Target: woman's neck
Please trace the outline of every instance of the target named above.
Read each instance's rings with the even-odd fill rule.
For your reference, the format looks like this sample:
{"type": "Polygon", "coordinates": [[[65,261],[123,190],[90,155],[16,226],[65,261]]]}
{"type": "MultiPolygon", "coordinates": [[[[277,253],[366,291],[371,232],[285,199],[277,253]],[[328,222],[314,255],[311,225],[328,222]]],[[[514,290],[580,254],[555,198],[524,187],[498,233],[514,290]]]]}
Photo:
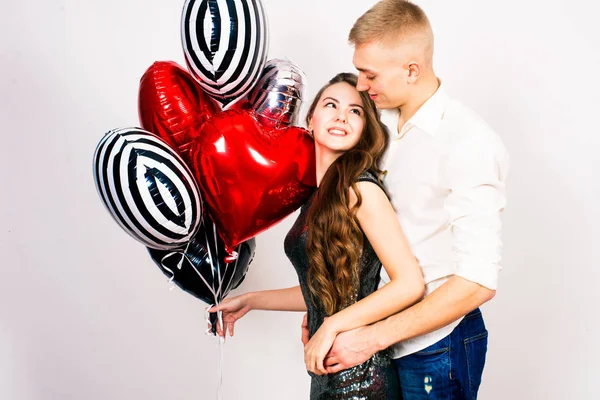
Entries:
{"type": "Polygon", "coordinates": [[[317,187],[319,187],[322,179],[328,169],[331,165],[342,153],[333,152],[327,149],[324,149],[317,144],[315,148],[316,160],[316,177],[317,187]]]}

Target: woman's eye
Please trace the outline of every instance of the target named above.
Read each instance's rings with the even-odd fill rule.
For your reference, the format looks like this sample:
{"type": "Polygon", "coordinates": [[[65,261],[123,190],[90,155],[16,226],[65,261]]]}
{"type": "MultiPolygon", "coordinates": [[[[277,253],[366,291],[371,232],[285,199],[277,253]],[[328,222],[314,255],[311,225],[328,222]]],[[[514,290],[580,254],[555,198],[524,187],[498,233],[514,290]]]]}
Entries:
{"type": "Polygon", "coordinates": [[[335,108],[336,107],[335,103],[331,102],[329,102],[325,104],[325,107],[331,107],[335,108]]]}
{"type": "Polygon", "coordinates": [[[361,114],[362,116],[362,113],[360,109],[353,109],[350,111],[360,116],[361,114]]]}
{"type": "Polygon", "coordinates": [[[366,76],[366,79],[371,80],[375,79],[375,76],[366,76]]]}

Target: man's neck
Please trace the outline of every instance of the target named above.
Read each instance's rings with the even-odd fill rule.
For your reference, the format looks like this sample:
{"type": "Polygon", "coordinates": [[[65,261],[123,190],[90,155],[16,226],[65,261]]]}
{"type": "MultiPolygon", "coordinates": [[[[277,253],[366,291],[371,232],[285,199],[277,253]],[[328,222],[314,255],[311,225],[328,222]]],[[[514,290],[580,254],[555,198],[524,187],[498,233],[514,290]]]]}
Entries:
{"type": "Polygon", "coordinates": [[[400,113],[397,130],[400,132],[405,123],[416,114],[416,113],[429,98],[436,92],[440,85],[440,82],[437,77],[433,76],[431,78],[419,83],[419,87],[415,91],[414,96],[406,103],[400,107],[400,113]]]}

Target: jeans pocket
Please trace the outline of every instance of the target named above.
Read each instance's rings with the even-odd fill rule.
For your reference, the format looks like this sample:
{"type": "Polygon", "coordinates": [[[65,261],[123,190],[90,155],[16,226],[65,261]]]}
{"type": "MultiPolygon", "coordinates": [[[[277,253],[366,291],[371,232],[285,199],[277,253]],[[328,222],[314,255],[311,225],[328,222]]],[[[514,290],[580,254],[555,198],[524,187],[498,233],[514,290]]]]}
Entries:
{"type": "Polygon", "coordinates": [[[481,380],[486,358],[488,337],[488,333],[487,330],[477,335],[464,339],[465,352],[466,356],[468,377],[469,379],[469,385],[470,399],[476,400],[481,380]]]}
{"type": "Polygon", "coordinates": [[[447,347],[444,347],[430,348],[413,353],[413,355],[418,356],[430,356],[445,353],[449,351],[449,347],[445,346],[447,347]]]}
{"type": "Polygon", "coordinates": [[[423,349],[412,354],[412,355],[417,356],[429,356],[448,352],[450,348],[450,341],[449,337],[447,337],[423,349]]]}

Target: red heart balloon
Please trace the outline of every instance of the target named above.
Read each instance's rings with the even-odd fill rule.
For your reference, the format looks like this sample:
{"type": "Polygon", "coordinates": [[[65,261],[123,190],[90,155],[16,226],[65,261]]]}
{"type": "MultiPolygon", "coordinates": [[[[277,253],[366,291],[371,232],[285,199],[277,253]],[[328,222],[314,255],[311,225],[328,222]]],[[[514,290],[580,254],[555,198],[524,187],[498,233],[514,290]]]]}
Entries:
{"type": "Polygon", "coordinates": [[[202,190],[203,198],[228,250],[232,250],[235,246],[267,229],[300,207],[308,198],[316,187],[314,141],[305,129],[297,127],[288,127],[280,129],[265,128],[253,117],[251,112],[240,110],[228,110],[215,115],[202,126],[194,144],[192,156],[192,169],[202,190]]]}
{"type": "Polygon", "coordinates": [[[156,62],[145,72],[140,81],[138,104],[139,117],[142,128],[159,136],[175,149],[188,165],[191,165],[190,154],[192,142],[198,134],[200,126],[209,118],[220,111],[218,104],[204,92],[202,88],[190,74],[176,63],[168,61],[156,62]]]}

